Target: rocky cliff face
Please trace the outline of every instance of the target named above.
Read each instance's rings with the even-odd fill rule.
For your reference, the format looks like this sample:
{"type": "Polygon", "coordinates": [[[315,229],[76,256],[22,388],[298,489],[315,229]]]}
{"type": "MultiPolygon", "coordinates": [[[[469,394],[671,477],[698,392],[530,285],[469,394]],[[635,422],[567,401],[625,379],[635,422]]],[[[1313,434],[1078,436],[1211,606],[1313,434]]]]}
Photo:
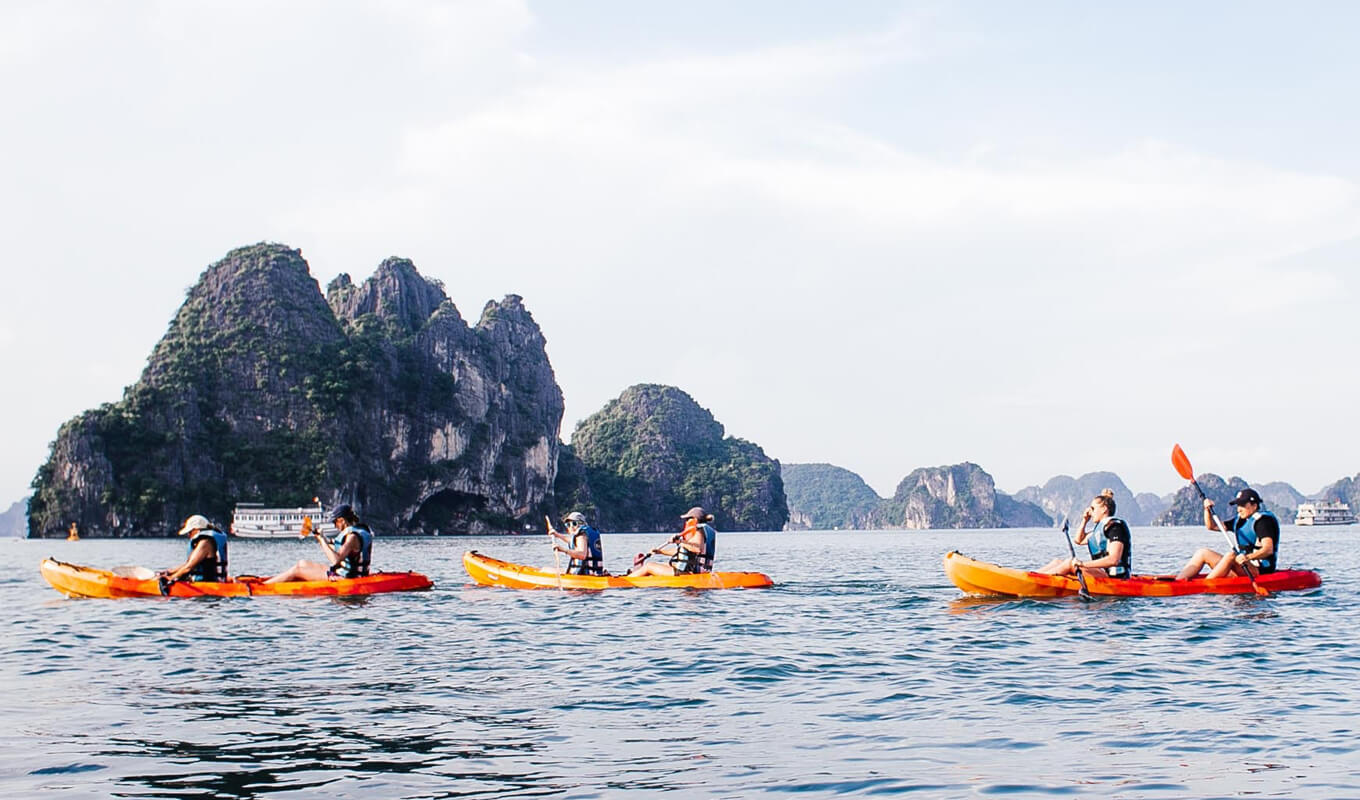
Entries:
{"type": "Polygon", "coordinates": [[[1298,507],[1301,503],[1306,502],[1307,498],[1287,482],[1277,481],[1253,486],[1261,496],[1267,508],[1277,515],[1283,523],[1292,523],[1296,516],[1298,507]]]}
{"type": "MultiPolygon", "coordinates": [[[[1169,507],[1154,519],[1151,524],[1158,526],[1203,526],[1203,502],[1192,486],[1187,485],[1176,492],[1169,507]]],[[[1233,477],[1227,481],[1213,473],[1203,473],[1195,479],[1208,498],[1215,502],[1216,512],[1225,522],[1233,518],[1236,512],[1229,503],[1241,489],[1249,486],[1241,477],[1233,477]]]]}
{"type": "Polygon", "coordinates": [[[869,527],[875,513],[884,500],[854,472],[828,464],[784,464],[780,470],[789,507],[789,528],[797,530],[862,529],[869,527]]]}
{"type": "Polygon", "coordinates": [[[21,537],[26,535],[27,529],[27,517],[28,497],[13,504],[5,511],[0,513],[0,537],[21,537]]]}
{"type": "Polygon", "coordinates": [[[724,427],[686,393],[670,386],[636,385],[579,424],[572,436],[573,455],[580,461],[581,482],[574,463],[564,473],[564,483],[558,487],[559,505],[565,511],[572,502],[589,503],[596,511],[596,525],[611,531],[666,531],[678,529],[680,515],[697,504],[714,514],[718,530],[781,530],[788,518],[788,511],[778,462],[767,457],[756,444],[724,435],[724,427]]]}
{"type": "Polygon", "coordinates": [[[1316,500],[1330,502],[1337,501],[1348,503],[1353,513],[1360,513],[1360,473],[1355,476],[1343,478],[1327,486],[1311,497],[1316,500]]]}
{"type": "Polygon", "coordinates": [[[1131,525],[1147,525],[1153,515],[1142,510],[1136,498],[1117,475],[1111,472],[1093,472],[1074,478],[1064,475],[1056,476],[1043,485],[1026,487],[1015,494],[1016,499],[1036,504],[1045,510],[1055,524],[1065,518],[1071,521],[1079,520],[1093,498],[1107,488],[1113,489],[1117,515],[1131,525]]]}
{"type": "Polygon", "coordinates": [[[1168,508],[1174,495],[1169,495],[1162,497],[1152,493],[1145,492],[1135,495],[1135,501],[1143,517],[1142,521],[1133,524],[1145,525],[1149,524],[1168,508]]]}
{"type": "Polygon", "coordinates": [[[997,492],[992,477],[976,464],[966,463],[956,465],[918,469],[909,474],[898,486],[894,496],[884,503],[875,516],[875,526],[884,528],[937,529],[1021,527],[1047,526],[1050,522],[1048,516],[1038,507],[997,492]]]}
{"type": "Polygon", "coordinates": [[[225,524],[238,500],[296,507],[319,495],[323,502],[352,501],[381,532],[423,533],[507,530],[531,522],[550,506],[563,401],[547,359],[543,336],[518,296],[487,304],[476,327],[469,328],[437,283],[423,279],[408,260],[388,259],[360,286],[342,274],[323,296],[299,252],[280,245],[264,244],[237,249],[202,273],[140,377],[119,402],[84,413],[60,428],[50,459],[38,472],[30,514],[30,536],[61,536],[69,522],[79,522],[83,535],[154,535],[172,531],[185,516],[201,512],[225,524]]]}

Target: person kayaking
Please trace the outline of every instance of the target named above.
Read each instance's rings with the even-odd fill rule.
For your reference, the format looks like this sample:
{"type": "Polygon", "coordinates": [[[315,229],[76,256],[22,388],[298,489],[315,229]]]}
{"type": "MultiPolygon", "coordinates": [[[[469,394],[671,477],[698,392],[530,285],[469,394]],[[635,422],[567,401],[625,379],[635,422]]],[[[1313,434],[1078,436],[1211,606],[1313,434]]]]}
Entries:
{"type": "Polygon", "coordinates": [[[599,531],[589,524],[585,516],[580,511],[573,511],[561,519],[568,532],[564,534],[550,527],[549,534],[566,545],[565,547],[554,542],[553,551],[563,553],[570,559],[565,574],[580,575],[607,575],[603,563],[603,550],[599,531]]]}
{"type": "MultiPolygon", "coordinates": [[[[1249,487],[1241,490],[1229,504],[1236,507],[1237,517],[1231,524],[1225,526],[1235,541],[1234,554],[1229,558],[1209,548],[1201,548],[1196,552],[1177,576],[1178,581],[1196,578],[1204,567],[1210,567],[1206,578],[1219,578],[1230,574],[1247,575],[1249,569],[1256,574],[1269,574],[1276,570],[1280,532],[1279,520],[1273,513],[1262,508],[1262,497],[1249,487]]],[[[1213,500],[1204,498],[1204,515],[1206,527],[1214,532],[1219,530],[1215,517],[1213,500]]]]}
{"type": "Polygon", "coordinates": [[[160,572],[157,577],[163,581],[171,583],[187,578],[192,581],[203,581],[220,582],[228,580],[228,536],[204,516],[195,514],[187,518],[177,535],[188,536],[188,557],[184,563],[174,568],[160,572]]]}
{"type": "Polygon", "coordinates": [[[715,519],[701,507],[695,506],[680,517],[685,523],[684,529],[667,544],[655,549],[650,553],[671,556],[669,563],[658,563],[644,560],[632,568],[627,574],[633,577],[649,575],[669,576],[712,572],[715,554],[717,533],[710,523],[715,519]]]}
{"type": "Polygon", "coordinates": [[[1063,558],[1055,559],[1036,572],[1054,575],[1075,575],[1078,568],[1090,570],[1103,569],[1106,575],[1113,578],[1127,578],[1131,573],[1131,535],[1128,525],[1121,519],[1115,517],[1116,503],[1112,489],[1106,489],[1095,497],[1084,512],[1075,544],[1079,546],[1085,544],[1090,554],[1090,560],[1082,561],[1076,558],[1063,558]],[[1086,527],[1088,523],[1094,523],[1094,527],[1088,532],[1086,527]]]}
{"type": "Polygon", "coordinates": [[[327,558],[327,564],[304,560],[300,560],[287,570],[266,580],[266,584],[290,581],[320,581],[368,576],[369,572],[373,534],[368,526],[361,521],[351,505],[341,504],[333,509],[329,515],[338,531],[333,540],[327,541],[318,529],[311,531],[327,558]]]}

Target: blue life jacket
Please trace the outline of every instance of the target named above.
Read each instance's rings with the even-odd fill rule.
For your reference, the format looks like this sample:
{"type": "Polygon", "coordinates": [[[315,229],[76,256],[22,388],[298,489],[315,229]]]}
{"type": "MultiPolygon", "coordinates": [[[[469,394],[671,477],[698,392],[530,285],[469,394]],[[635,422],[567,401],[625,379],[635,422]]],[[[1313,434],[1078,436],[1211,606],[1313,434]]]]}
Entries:
{"type": "MultiPolygon", "coordinates": [[[[1106,528],[1116,522],[1128,528],[1127,524],[1121,519],[1111,516],[1102,523],[1097,523],[1097,527],[1089,534],[1086,540],[1086,545],[1091,555],[1092,560],[1103,559],[1109,555],[1108,548],[1109,543],[1105,533],[1106,528]]],[[[1128,578],[1131,572],[1131,542],[1124,542],[1124,547],[1119,563],[1106,569],[1108,576],[1116,578],[1128,578]]]]}
{"type": "Polygon", "coordinates": [[[188,552],[191,557],[200,540],[207,538],[214,542],[214,554],[195,565],[188,577],[193,581],[223,582],[228,580],[228,539],[225,533],[216,529],[204,529],[195,533],[188,542],[188,552]]]}
{"type": "Polygon", "coordinates": [[[360,525],[351,525],[337,535],[333,540],[332,545],[337,551],[342,548],[346,537],[351,534],[358,535],[362,543],[358,552],[350,554],[343,562],[331,568],[331,573],[338,573],[343,570],[339,577],[347,578],[366,577],[369,572],[373,534],[367,527],[360,525]]]}
{"type": "Polygon", "coordinates": [[[677,554],[670,562],[678,574],[693,574],[711,572],[716,552],[716,531],[710,524],[702,523],[697,526],[704,536],[704,548],[702,552],[696,553],[690,551],[682,545],[677,544],[677,554]]]}
{"type": "Polygon", "coordinates": [[[566,571],[567,574],[582,575],[604,575],[602,545],[599,531],[588,525],[578,530],[573,538],[572,549],[576,549],[576,539],[585,535],[587,556],[585,559],[571,558],[566,571]]]}
{"type": "MultiPolygon", "coordinates": [[[[1258,540],[1255,530],[1256,521],[1262,517],[1268,516],[1276,520],[1278,531],[1278,519],[1272,512],[1260,508],[1258,511],[1245,519],[1239,518],[1233,521],[1233,530],[1236,540],[1238,552],[1248,553],[1257,548],[1258,540]]],[[[1276,566],[1279,544],[1277,536],[1274,551],[1267,557],[1258,560],[1259,571],[1265,573],[1273,572],[1276,566]]]]}

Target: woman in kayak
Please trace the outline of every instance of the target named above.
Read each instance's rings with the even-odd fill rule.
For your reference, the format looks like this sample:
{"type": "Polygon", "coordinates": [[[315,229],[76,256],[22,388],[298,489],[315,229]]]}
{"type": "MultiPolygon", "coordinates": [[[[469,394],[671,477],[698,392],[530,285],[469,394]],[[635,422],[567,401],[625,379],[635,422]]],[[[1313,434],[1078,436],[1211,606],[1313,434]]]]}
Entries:
{"type": "Polygon", "coordinates": [[[669,576],[712,572],[716,546],[716,531],[710,523],[715,519],[701,507],[693,507],[680,518],[685,521],[685,528],[667,544],[653,550],[651,554],[670,555],[669,563],[641,562],[626,574],[631,577],[652,575],[669,576]]]}
{"type": "Polygon", "coordinates": [[[570,559],[565,574],[580,575],[606,575],[603,565],[603,550],[599,531],[590,526],[582,513],[573,511],[562,518],[567,531],[565,535],[553,529],[549,530],[550,535],[564,544],[560,545],[554,542],[553,550],[564,554],[570,559]]]}
{"type": "Polygon", "coordinates": [[[1055,559],[1036,572],[1045,574],[1060,575],[1075,575],[1077,569],[1103,569],[1108,576],[1114,578],[1127,578],[1131,573],[1131,537],[1129,528],[1123,520],[1114,516],[1116,504],[1112,490],[1107,489],[1095,497],[1083,514],[1079,533],[1075,539],[1075,545],[1086,544],[1091,559],[1083,562],[1076,558],[1063,558],[1055,559]],[[1088,523],[1094,523],[1094,527],[1088,532],[1086,528],[1088,523]]]}
{"type": "Polygon", "coordinates": [[[158,577],[167,582],[175,582],[187,577],[192,581],[203,581],[220,582],[228,580],[227,535],[202,515],[193,515],[187,518],[178,535],[189,535],[187,560],[178,567],[159,573],[158,577]]]}
{"type": "MultiPolygon", "coordinates": [[[[1248,568],[1260,575],[1275,572],[1280,531],[1278,520],[1273,513],[1261,508],[1262,502],[1260,495],[1253,489],[1245,488],[1229,503],[1237,509],[1237,518],[1226,528],[1235,539],[1234,555],[1226,557],[1209,548],[1200,548],[1177,576],[1178,580],[1189,580],[1198,576],[1203,567],[1210,567],[1207,578],[1220,578],[1230,574],[1247,575],[1248,568]]],[[[1213,510],[1214,502],[1208,498],[1204,499],[1205,525],[1210,530],[1219,530],[1213,510]]]]}
{"type": "Polygon", "coordinates": [[[327,559],[327,564],[304,560],[300,560],[292,567],[280,574],[267,579],[266,584],[290,581],[320,581],[368,576],[373,535],[368,526],[361,522],[352,507],[345,503],[333,509],[330,515],[338,532],[332,541],[327,541],[318,530],[313,529],[311,533],[316,539],[327,559]]]}

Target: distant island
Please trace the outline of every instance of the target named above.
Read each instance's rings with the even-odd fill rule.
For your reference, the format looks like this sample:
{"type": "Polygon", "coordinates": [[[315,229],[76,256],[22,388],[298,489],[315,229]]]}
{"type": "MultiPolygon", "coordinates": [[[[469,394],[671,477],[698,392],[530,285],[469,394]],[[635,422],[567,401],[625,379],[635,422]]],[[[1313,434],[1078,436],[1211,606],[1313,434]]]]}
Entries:
{"type": "Polygon", "coordinates": [[[891,498],[881,498],[854,472],[828,464],[790,464],[783,467],[786,494],[789,500],[790,527],[802,529],[919,529],[1031,527],[1048,525],[1051,521],[1040,507],[997,492],[992,477],[976,464],[966,463],[916,469],[902,480],[891,498]]]}
{"type": "MultiPolygon", "coordinates": [[[[916,470],[903,480],[893,498],[881,498],[853,471],[828,464],[787,464],[783,466],[791,529],[976,528],[1041,527],[1079,520],[1091,498],[1108,488],[1114,491],[1118,516],[1135,526],[1201,525],[1203,504],[1190,485],[1162,498],[1152,493],[1133,494],[1117,474],[1108,471],[1088,473],[1076,478],[1064,475],[1056,476],[1041,486],[1026,486],[1012,496],[996,490],[990,476],[977,465],[965,464],[916,470]]],[[[1299,504],[1311,500],[1338,500],[1360,508],[1360,475],[1335,482],[1307,497],[1285,482],[1254,484],[1268,508],[1286,522],[1292,522],[1299,504]]],[[[1225,479],[1209,472],[1198,476],[1199,484],[1225,513],[1231,513],[1228,503],[1248,482],[1239,477],[1225,479]]]]}
{"type": "Polygon", "coordinates": [[[24,537],[27,533],[27,519],[28,497],[14,503],[6,510],[0,513],[0,537],[24,537]]]}

